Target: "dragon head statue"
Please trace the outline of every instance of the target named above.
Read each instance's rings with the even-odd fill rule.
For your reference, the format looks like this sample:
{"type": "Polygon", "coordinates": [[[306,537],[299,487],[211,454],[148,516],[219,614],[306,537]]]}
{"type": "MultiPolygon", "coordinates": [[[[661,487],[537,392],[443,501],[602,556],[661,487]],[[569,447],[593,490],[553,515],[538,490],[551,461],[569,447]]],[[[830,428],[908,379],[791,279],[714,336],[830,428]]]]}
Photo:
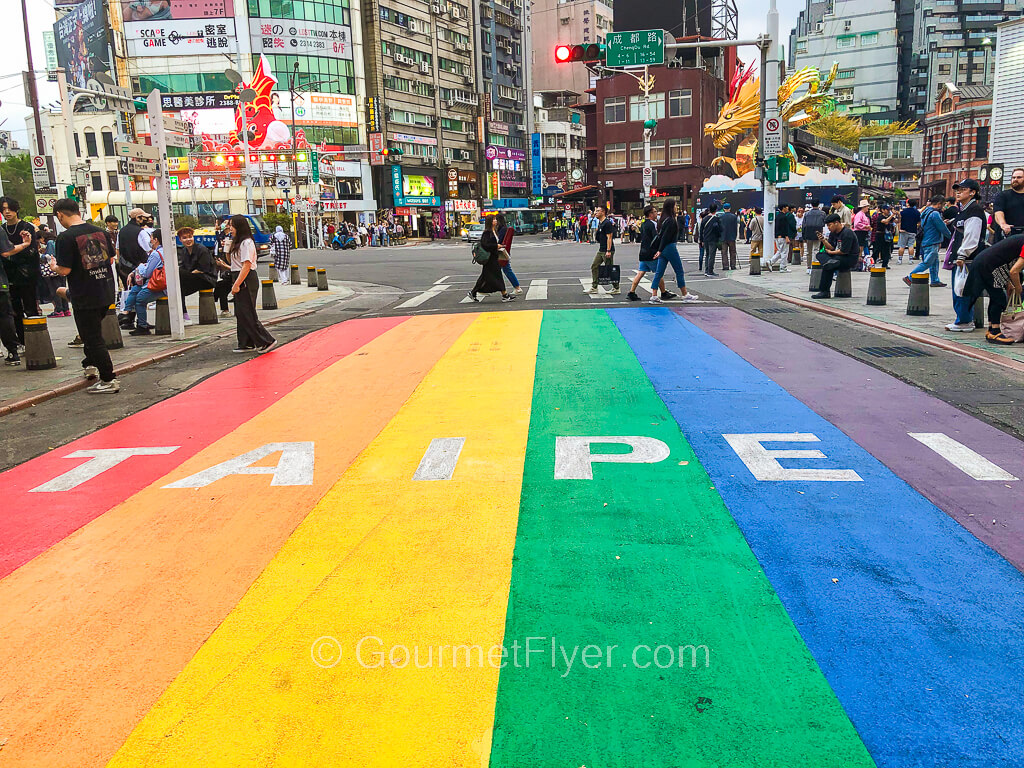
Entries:
{"type": "Polygon", "coordinates": [[[721,110],[716,123],[705,124],[705,135],[710,136],[716,148],[723,149],[734,141],[757,127],[759,119],[759,79],[753,77],[754,71],[753,66],[737,69],[730,83],[728,100],[721,110]]]}

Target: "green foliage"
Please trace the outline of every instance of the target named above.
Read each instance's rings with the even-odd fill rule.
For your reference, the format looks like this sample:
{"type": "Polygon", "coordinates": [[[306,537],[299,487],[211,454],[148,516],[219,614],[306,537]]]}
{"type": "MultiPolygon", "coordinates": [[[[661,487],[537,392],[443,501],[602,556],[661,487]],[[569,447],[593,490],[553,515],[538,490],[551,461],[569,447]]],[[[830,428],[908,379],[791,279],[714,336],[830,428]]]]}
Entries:
{"type": "Polygon", "coordinates": [[[185,214],[181,214],[174,216],[174,225],[177,231],[186,227],[194,229],[198,229],[200,226],[199,220],[193,216],[185,214]]]}
{"type": "Polygon", "coordinates": [[[263,218],[271,232],[275,231],[277,226],[282,226],[285,232],[290,233],[292,228],[292,218],[291,214],[285,213],[277,213],[269,212],[264,214],[263,218]]]}
{"type": "Polygon", "coordinates": [[[32,180],[31,159],[28,153],[14,155],[0,162],[0,177],[3,181],[4,194],[18,200],[21,205],[20,216],[25,219],[33,218],[37,216],[35,201],[35,192],[32,180]]]}

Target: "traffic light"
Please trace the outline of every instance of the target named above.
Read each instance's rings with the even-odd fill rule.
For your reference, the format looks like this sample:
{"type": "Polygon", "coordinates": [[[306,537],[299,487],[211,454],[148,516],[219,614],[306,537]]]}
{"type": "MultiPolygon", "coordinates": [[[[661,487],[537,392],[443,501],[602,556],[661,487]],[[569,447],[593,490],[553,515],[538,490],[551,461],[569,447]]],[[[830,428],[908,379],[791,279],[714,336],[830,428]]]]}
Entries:
{"type": "Polygon", "coordinates": [[[576,62],[595,63],[603,63],[606,59],[606,46],[602,43],[586,43],[582,44],[562,44],[555,47],[555,63],[572,63],[576,62]]]}
{"type": "Polygon", "coordinates": [[[782,183],[789,180],[790,176],[790,161],[788,157],[775,156],[771,156],[766,159],[765,166],[765,174],[768,181],[773,184],[782,183]]]}
{"type": "Polygon", "coordinates": [[[379,151],[380,156],[384,157],[388,157],[393,155],[400,157],[404,154],[404,150],[399,147],[395,146],[396,147],[385,147],[379,151]]]}

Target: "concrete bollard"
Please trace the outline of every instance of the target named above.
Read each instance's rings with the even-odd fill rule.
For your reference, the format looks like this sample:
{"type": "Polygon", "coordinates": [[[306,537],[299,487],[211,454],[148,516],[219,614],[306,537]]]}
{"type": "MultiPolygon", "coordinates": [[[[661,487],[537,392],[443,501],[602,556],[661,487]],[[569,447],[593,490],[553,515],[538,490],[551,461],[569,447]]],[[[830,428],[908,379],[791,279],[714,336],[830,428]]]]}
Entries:
{"type": "Polygon", "coordinates": [[[329,289],[326,272],[326,269],[320,268],[322,269],[317,269],[317,287],[318,291],[328,291],[329,289]]]}
{"type": "Polygon", "coordinates": [[[296,264],[292,264],[290,267],[290,285],[299,285],[300,281],[300,277],[299,266],[296,264]]]}
{"type": "Polygon", "coordinates": [[[833,294],[833,298],[848,298],[852,297],[852,273],[849,269],[844,271],[837,272],[835,276],[835,288],[833,294]]]}
{"type": "Polygon", "coordinates": [[[124,344],[120,326],[117,319],[116,306],[112,304],[103,318],[101,328],[103,340],[108,350],[122,349],[124,344]]]}
{"type": "Polygon", "coordinates": [[[911,283],[910,292],[907,305],[906,314],[914,316],[928,316],[930,312],[929,293],[929,284],[930,278],[928,273],[918,273],[911,276],[911,283]]]}
{"type": "Polygon", "coordinates": [[[24,319],[25,352],[23,356],[27,370],[43,370],[55,368],[57,365],[45,317],[29,317],[24,319]]]}
{"type": "Polygon", "coordinates": [[[280,282],[279,275],[278,271],[275,265],[271,264],[268,270],[269,279],[275,283],[280,282]]]}
{"type": "Polygon", "coordinates": [[[315,267],[309,266],[307,269],[307,287],[317,287],[317,271],[315,267]]]}
{"type": "Polygon", "coordinates": [[[168,296],[163,296],[156,299],[155,326],[155,335],[170,335],[171,331],[170,326],[168,296]]]}
{"type": "Polygon", "coordinates": [[[821,274],[822,270],[820,262],[819,263],[816,259],[812,261],[810,278],[808,291],[816,293],[820,291],[821,279],[821,274]]]}
{"type": "Polygon", "coordinates": [[[761,257],[757,255],[751,255],[749,263],[749,275],[758,275],[762,274],[761,265],[761,257]]]}
{"type": "Polygon", "coordinates": [[[276,310],[278,307],[273,281],[269,279],[261,280],[262,288],[262,310],[276,310]]]}
{"type": "Polygon", "coordinates": [[[985,292],[976,301],[973,308],[974,320],[974,324],[976,328],[984,328],[987,323],[985,305],[985,292]]]}
{"type": "Polygon", "coordinates": [[[214,289],[201,289],[199,292],[199,325],[219,324],[214,293],[214,289]]]}
{"type": "Polygon", "coordinates": [[[872,267],[870,273],[866,304],[870,306],[882,306],[886,305],[887,298],[886,291],[886,269],[881,267],[872,267]]]}

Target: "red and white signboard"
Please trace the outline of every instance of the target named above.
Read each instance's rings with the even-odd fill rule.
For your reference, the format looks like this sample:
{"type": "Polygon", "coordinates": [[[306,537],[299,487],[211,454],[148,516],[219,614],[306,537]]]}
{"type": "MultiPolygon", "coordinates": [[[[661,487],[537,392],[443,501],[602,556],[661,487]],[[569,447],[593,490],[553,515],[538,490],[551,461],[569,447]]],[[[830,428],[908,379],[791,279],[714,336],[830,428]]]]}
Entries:
{"type": "Polygon", "coordinates": [[[42,155],[32,155],[32,162],[33,184],[36,189],[45,189],[51,187],[51,182],[48,169],[46,156],[42,155]]]}

